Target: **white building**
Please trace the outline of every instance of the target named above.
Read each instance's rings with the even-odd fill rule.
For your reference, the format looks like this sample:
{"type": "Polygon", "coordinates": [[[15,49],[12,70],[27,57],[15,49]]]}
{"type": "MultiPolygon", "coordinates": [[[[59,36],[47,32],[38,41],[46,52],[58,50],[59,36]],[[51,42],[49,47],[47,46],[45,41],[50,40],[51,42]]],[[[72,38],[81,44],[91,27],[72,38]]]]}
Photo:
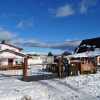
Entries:
{"type": "Polygon", "coordinates": [[[8,67],[8,69],[12,69],[15,64],[16,66],[16,64],[15,60],[18,59],[22,59],[26,56],[23,54],[19,52],[23,49],[22,48],[6,43],[4,42],[6,41],[2,41],[0,44],[0,65],[1,69],[3,67],[8,67]]]}
{"type": "Polygon", "coordinates": [[[51,64],[54,63],[54,56],[47,56],[46,58],[46,62],[47,64],[51,64]]]}
{"type": "Polygon", "coordinates": [[[28,59],[28,65],[43,64],[49,64],[54,63],[54,56],[41,55],[31,55],[31,57],[32,58],[28,59]]]}
{"type": "Polygon", "coordinates": [[[41,64],[43,64],[46,60],[46,56],[42,55],[33,55],[33,57],[32,55],[30,59],[28,59],[28,65],[41,64]]]}

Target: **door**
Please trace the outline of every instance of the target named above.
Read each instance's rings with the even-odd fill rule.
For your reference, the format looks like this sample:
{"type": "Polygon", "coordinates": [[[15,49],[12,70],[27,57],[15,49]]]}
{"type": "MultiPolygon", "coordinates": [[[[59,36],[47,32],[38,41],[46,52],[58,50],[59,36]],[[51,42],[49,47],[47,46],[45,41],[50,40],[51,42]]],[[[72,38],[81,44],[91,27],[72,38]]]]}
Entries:
{"type": "Polygon", "coordinates": [[[13,59],[8,59],[8,68],[11,69],[13,68],[13,59]]]}

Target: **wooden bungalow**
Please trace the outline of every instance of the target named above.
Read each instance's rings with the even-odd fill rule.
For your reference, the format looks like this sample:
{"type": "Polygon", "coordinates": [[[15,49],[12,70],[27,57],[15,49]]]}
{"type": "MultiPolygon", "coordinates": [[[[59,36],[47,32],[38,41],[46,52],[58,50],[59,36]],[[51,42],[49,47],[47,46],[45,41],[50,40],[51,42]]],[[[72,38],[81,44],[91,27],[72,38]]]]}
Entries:
{"type": "Polygon", "coordinates": [[[64,57],[68,59],[70,64],[73,64],[73,62],[78,68],[78,66],[79,64],[80,65],[79,69],[81,74],[86,73],[93,73],[94,71],[95,70],[100,71],[100,37],[96,38],[95,38],[83,40],[79,46],[79,47],[76,48],[74,54],[67,56],[64,57]],[[77,66],[75,63],[79,63],[78,64],[77,66]]]}
{"type": "Polygon", "coordinates": [[[0,69],[12,69],[19,66],[20,68],[22,65],[21,66],[17,64],[19,63],[16,63],[16,59],[22,59],[23,60],[26,56],[26,55],[21,53],[20,50],[21,52],[22,48],[6,43],[4,42],[6,41],[2,41],[2,43],[0,43],[0,69]]]}
{"type": "Polygon", "coordinates": [[[0,52],[0,69],[8,69],[21,68],[22,66],[22,64],[20,64],[16,63],[16,60],[14,59],[22,59],[23,62],[23,59],[27,56],[23,54],[22,53],[13,51],[8,49],[6,49],[1,51],[0,52]]]}

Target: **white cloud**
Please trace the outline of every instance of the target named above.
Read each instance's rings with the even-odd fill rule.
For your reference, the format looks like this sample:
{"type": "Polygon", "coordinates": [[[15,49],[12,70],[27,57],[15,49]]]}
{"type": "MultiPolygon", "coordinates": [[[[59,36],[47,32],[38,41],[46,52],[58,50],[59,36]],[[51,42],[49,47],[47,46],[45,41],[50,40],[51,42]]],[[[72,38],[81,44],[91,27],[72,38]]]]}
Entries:
{"type": "Polygon", "coordinates": [[[0,34],[0,41],[4,40],[12,44],[20,45],[21,46],[34,47],[45,48],[58,49],[72,51],[79,45],[81,41],[73,39],[67,39],[66,41],[53,43],[42,42],[34,40],[33,39],[27,40],[23,38],[21,38],[17,40],[16,39],[16,38],[18,34],[10,32],[10,31],[5,30],[2,28],[1,27],[0,34]]]}
{"type": "Polygon", "coordinates": [[[79,45],[81,41],[77,40],[68,40],[67,42],[67,40],[63,42],[53,43],[40,42],[32,40],[27,40],[27,41],[23,39],[19,39],[21,40],[15,40],[11,41],[11,43],[19,45],[21,45],[29,47],[36,47],[45,48],[58,49],[65,50],[72,51],[79,45]]]}
{"type": "Polygon", "coordinates": [[[49,13],[55,17],[65,17],[70,16],[76,14],[86,14],[90,9],[90,8],[95,6],[97,2],[96,0],[80,0],[79,4],[78,2],[77,5],[73,4],[71,5],[70,3],[69,5],[67,4],[63,6],[61,6],[55,9],[50,8],[48,9],[49,13]],[[73,6],[72,7],[72,5],[73,5],[73,6]]]}
{"type": "Polygon", "coordinates": [[[94,6],[96,4],[96,0],[82,0],[82,1],[79,5],[79,13],[86,14],[88,11],[90,7],[90,6],[94,6]]]}
{"type": "Polygon", "coordinates": [[[87,13],[88,9],[88,7],[85,7],[83,4],[80,8],[79,13],[83,13],[83,14],[87,13]]]}
{"type": "Polygon", "coordinates": [[[27,20],[22,20],[18,23],[16,27],[19,29],[25,28],[28,27],[33,27],[33,19],[32,18],[27,20]]]}
{"type": "Polygon", "coordinates": [[[4,40],[12,44],[14,44],[22,46],[32,47],[47,48],[56,49],[65,50],[72,51],[79,45],[81,41],[73,39],[67,39],[66,41],[62,42],[58,42],[54,43],[56,42],[52,43],[42,42],[34,40],[33,39],[27,40],[23,38],[21,38],[17,40],[16,39],[16,38],[18,34],[10,32],[11,31],[7,31],[2,28],[1,27],[0,34],[0,41],[4,40]]]}
{"type": "Polygon", "coordinates": [[[10,40],[10,42],[8,43],[15,44],[24,44],[25,42],[24,38],[20,38],[22,39],[14,40],[10,40]]]}
{"type": "Polygon", "coordinates": [[[73,8],[69,5],[65,5],[63,6],[62,6],[56,9],[53,9],[49,8],[48,11],[56,17],[64,17],[69,16],[74,14],[74,12],[73,8]]]}
{"type": "Polygon", "coordinates": [[[17,28],[23,28],[24,26],[24,25],[23,21],[20,21],[17,26],[17,28]]]}
{"type": "Polygon", "coordinates": [[[0,41],[4,40],[8,41],[16,37],[17,35],[18,34],[14,33],[1,29],[0,32],[0,41]]]}
{"type": "Polygon", "coordinates": [[[87,13],[88,9],[88,4],[87,6],[86,0],[82,0],[82,1],[79,6],[80,6],[79,11],[79,13],[85,13],[83,14],[87,13]]]}

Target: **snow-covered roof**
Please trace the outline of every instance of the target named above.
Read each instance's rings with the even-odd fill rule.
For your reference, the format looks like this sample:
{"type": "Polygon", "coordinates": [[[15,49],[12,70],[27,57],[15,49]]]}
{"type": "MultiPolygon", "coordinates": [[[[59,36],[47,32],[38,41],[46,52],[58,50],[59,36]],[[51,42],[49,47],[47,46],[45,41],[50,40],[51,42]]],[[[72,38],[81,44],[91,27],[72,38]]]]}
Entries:
{"type": "Polygon", "coordinates": [[[17,58],[26,57],[26,55],[19,52],[17,52],[7,49],[0,51],[0,58],[17,58]],[[2,53],[7,53],[5,55],[2,53]]]}
{"type": "Polygon", "coordinates": [[[80,57],[78,58],[87,57],[95,57],[100,55],[100,52],[91,52],[93,51],[89,52],[77,53],[63,57],[66,58],[77,58],[80,57]]]}
{"type": "Polygon", "coordinates": [[[3,44],[11,47],[16,48],[20,50],[24,50],[23,49],[17,46],[4,42],[5,43],[0,43],[1,44],[3,44]]]}
{"type": "Polygon", "coordinates": [[[75,49],[75,53],[80,53],[85,52],[89,49],[94,50],[96,48],[100,48],[100,37],[98,37],[96,38],[86,39],[82,41],[78,48],[75,49]]]}

